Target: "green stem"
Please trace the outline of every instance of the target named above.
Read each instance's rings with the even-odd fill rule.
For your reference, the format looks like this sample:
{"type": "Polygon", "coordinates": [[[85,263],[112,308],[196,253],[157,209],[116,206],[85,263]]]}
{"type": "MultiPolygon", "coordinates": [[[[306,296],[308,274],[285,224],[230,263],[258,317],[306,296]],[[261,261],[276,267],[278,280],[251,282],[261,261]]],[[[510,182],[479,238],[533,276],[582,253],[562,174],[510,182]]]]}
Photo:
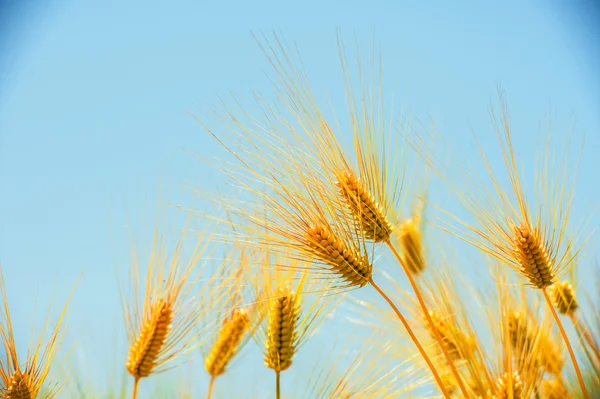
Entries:
{"type": "Polygon", "coordinates": [[[280,399],[281,398],[280,391],[280,372],[277,371],[276,374],[276,399],[280,399]]]}

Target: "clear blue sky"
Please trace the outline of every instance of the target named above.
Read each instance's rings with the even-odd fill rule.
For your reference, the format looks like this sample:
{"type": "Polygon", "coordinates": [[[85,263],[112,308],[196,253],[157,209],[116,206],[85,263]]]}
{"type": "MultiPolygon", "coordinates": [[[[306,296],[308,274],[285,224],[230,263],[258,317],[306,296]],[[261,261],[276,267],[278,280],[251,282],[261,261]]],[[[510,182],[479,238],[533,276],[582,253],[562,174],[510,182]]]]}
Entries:
{"type": "MultiPolygon", "coordinates": [[[[154,203],[161,184],[164,198],[176,200],[184,183],[210,188],[219,186],[218,174],[192,158],[190,152],[209,157],[216,146],[189,115],[188,111],[208,112],[229,90],[246,97],[251,90],[273,95],[267,75],[268,65],[250,33],[279,31],[288,41],[297,41],[315,89],[339,90],[341,78],[336,45],[336,27],[350,43],[355,33],[361,43],[370,43],[374,36],[383,51],[386,82],[409,111],[420,117],[433,117],[451,138],[454,131],[467,131],[470,125],[490,128],[488,106],[500,83],[507,93],[513,125],[533,134],[551,106],[562,128],[575,123],[576,134],[585,135],[586,143],[580,170],[576,216],[588,216],[597,209],[600,138],[600,28],[590,25],[597,13],[592,8],[559,6],[560,2],[535,2],[503,1],[494,6],[474,2],[310,1],[290,3],[275,1],[242,2],[73,0],[3,4],[0,27],[0,255],[17,332],[28,332],[35,302],[43,306],[57,289],[59,300],[83,271],[70,311],[69,344],[79,335],[79,344],[93,371],[102,371],[117,354],[105,350],[123,327],[114,276],[114,258],[121,265],[126,261],[126,218],[143,215],[154,203]]],[[[333,104],[343,110],[343,102],[333,104]]]]}

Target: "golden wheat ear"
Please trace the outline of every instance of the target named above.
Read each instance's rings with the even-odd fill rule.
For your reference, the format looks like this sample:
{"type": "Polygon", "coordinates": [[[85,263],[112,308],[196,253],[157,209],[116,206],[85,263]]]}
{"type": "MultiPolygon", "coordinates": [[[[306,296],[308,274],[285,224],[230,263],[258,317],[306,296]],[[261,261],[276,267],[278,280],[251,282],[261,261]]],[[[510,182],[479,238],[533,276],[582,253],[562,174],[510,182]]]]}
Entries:
{"type": "Polygon", "coordinates": [[[18,358],[10,312],[1,265],[0,266],[0,289],[3,303],[2,312],[0,316],[0,336],[7,355],[6,362],[0,360],[0,397],[7,399],[50,399],[56,396],[65,383],[66,369],[50,377],[51,370],[66,367],[67,356],[56,362],[57,354],[62,342],[63,326],[66,315],[67,308],[72,297],[76,284],[70,294],[52,329],[46,337],[50,324],[50,318],[51,308],[49,307],[47,317],[40,332],[37,341],[29,348],[24,362],[18,358]]]}
{"type": "Polygon", "coordinates": [[[202,346],[205,342],[205,330],[196,328],[206,312],[207,297],[215,293],[214,276],[200,281],[205,266],[202,259],[209,243],[207,232],[188,239],[187,232],[190,226],[186,223],[175,244],[169,251],[166,239],[160,225],[155,228],[152,239],[152,247],[144,270],[141,274],[135,249],[129,268],[131,286],[130,290],[120,289],[129,350],[125,366],[130,375],[134,378],[133,399],[137,397],[139,380],[176,367],[188,358],[190,353],[202,346]]]}
{"type": "Polygon", "coordinates": [[[260,311],[256,305],[256,286],[253,277],[253,254],[249,250],[235,246],[223,262],[221,269],[221,276],[218,283],[223,294],[220,298],[208,299],[211,303],[209,312],[205,318],[208,322],[216,323],[215,327],[211,329],[209,336],[209,342],[206,346],[206,351],[203,355],[205,369],[210,377],[207,399],[211,398],[215,380],[226,372],[254,333],[260,322],[260,311]]]}
{"type": "Polygon", "coordinates": [[[276,380],[275,390],[277,399],[281,397],[280,375],[284,371],[289,369],[293,364],[294,357],[301,347],[320,326],[331,309],[342,299],[345,295],[322,295],[328,290],[327,286],[314,279],[308,279],[306,275],[298,271],[298,265],[301,261],[291,261],[289,257],[274,255],[266,248],[261,261],[261,267],[257,276],[258,282],[257,289],[258,304],[262,317],[262,321],[255,336],[255,340],[262,349],[264,364],[275,372],[276,380]]]}

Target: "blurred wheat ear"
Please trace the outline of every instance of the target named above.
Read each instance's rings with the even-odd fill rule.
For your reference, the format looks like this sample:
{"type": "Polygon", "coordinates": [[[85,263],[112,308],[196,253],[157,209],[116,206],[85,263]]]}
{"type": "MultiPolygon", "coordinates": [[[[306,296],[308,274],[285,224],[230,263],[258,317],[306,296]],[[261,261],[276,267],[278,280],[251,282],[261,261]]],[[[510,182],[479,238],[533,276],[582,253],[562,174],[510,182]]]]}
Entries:
{"type": "Polygon", "coordinates": [[[220,276],[219,283],[220,290],[223,294],[217,301],[210,299],[210,310],[206,317],[207,322],[217,322],[215,328],[211,330],[207,351],[204,355],[204,366],[210,377],[207,399],[212,397],[214,385],[217,378],[226,373],[234,359],[243,349],[248,341],[253,335],[260,322],[260,312],[256,303],[256,282],[254,276],[253,257],[246,248],[235,245],[223,262],[219,271],[220,276]]]}

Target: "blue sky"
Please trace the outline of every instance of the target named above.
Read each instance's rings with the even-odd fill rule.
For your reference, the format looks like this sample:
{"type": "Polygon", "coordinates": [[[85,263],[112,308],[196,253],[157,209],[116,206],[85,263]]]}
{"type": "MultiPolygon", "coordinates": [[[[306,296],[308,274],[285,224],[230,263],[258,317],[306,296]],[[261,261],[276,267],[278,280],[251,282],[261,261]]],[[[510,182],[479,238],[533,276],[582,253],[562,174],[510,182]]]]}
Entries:
{"type": "MultiPolygon", "coordinates": [[[[499,84],[506,90],[513,124],[523,130],[520,139],[526,143],[551,109],[560,128],[586,138],[580,169],[575,216],[588,217],[597,210],[600,133],[600,71],[599,29],[591,26],[594,10],[561,5],[557,2],[528,2],[506,1],[486,5],[464,2],[298,2],[255,1],[251,2],[70,1],[29,2],[22,7],[3,5],[0,33],[0,256],[17,331],[27,334],[35,304],[43,304],[54,295],[60,301],[83,271],[70,311],[69,343],[77,337],[83,352],[101,370],[117,355],[104,350],[121,330],[122,322],[115,282],[114,264],[127,264],[127,218],[133,219],[131,230],[136,236],[152,215],[159,189],[165,199],[177,201],[184,183],[211,189],[221,186],[218,173],[194,159],[190,152],[207,157],[220,150],[189,114],[207,112],[231,91],[247,99],[252,89],[273,96],[267,63],[250,32],[277,32],[299,47],[314,89],[330,92],[341,89],[342,78],[337,57],[336,31],[338,27],[349,44],[356,36],[361,44],[377,43],[383,50],[386,87],[410,115],[434,119],[458,146],[472,126],[491,131],[488,108],[499,84]]],[[[332,104],[343,110],[342,100],[332,104]]]]}

